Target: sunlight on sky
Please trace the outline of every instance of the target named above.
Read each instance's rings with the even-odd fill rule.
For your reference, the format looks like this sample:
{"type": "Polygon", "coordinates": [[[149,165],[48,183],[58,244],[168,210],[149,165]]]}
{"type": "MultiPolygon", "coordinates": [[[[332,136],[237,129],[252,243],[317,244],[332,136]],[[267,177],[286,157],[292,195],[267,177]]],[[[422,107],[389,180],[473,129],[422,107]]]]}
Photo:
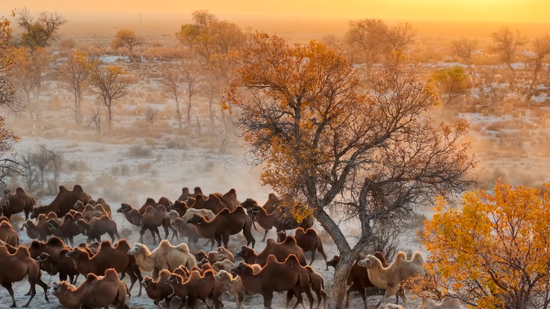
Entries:
{"type": "Polygon", "coordinates": [[[296,15],[307,16],[343,18],[375,18],[393,19],[452,20],[529,22],[550,22],[550,0],[267,0],[263,1],[251,0],[184,0],[105,0],[85,1],[63,0],[21,0],[17,1],[0,1],[0,12],[5,13],[12,9],[25,6],[32,10],[39,10],[58,11],[66,14],[70,13],[93,12],[119,12],[153,14],[188,14],[199,9],[208,9],[215,14],[264,15],[292,16],[296,15]]]}

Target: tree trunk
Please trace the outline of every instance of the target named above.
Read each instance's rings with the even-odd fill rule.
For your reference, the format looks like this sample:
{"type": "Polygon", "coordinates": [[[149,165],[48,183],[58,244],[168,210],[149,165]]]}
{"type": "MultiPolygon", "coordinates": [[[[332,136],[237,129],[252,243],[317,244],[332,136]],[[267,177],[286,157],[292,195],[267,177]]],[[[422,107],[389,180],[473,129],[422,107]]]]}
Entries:
{"type": "Polygon", "coordinates": [[[78,91],[76,90],[74,91],[75,107],[75,120],[76,124],[80,124],[80,105],[78,91]]]}
{"type": "Polygon", "coordinates": [[[111,131],[112,125],[112,105],[110,101],[108,105],[107,104],[108,112],[108,131],[111,131]]]}
{"type": "Polygon", "coordinates": [[[176,97],[176,110],[178,122],[179,128],[181,131],[182,127],[181,111],[180,108],[179,101],[176,97]]]}
{"type": "Polygon", "coordinates": [[[536,86],[536,85],[538,74],[541,68],[541,65],[537,64],[536,64],[534,72],[533,80],[528,89],[528,92],[524,102],[526,103],[529,102],[532,96],[533,90],[536,86]]]}
{"type": "Polygon", "coordinates": [[[509,69],[511,72],[510,89],[513,90],[515,89],[515,70],[511,64],[512,63],[507,63],[507,65],[509,69]]]}
{"type": "Polygon", "coordinates": [[[188,100],[187,117],[187,123],[190,128],[191,125],[191,114],[192,100],[192,96],[190,93],[188,96],[188,100]]]}
{"type": "Polygon", "coordinates": [[[347,279],[349,275],[352,266],[356,258],[350,254],[341,254],[340,257],[341,258],[338,264],[334,274],[333,282],[328,290],[328,294],[327,298],[328,302],[327,308],[331,308],[340,309],[344,308],[344,302],[346,293],[347,283],[347,279]]]}
{"type": "Polygon", "coordinates": [[[211,131],[214,132],[214,117],[213,104],[213,100],[212,96],[210,96],[209,105],[209,114],[211,126],[211,131]]]}

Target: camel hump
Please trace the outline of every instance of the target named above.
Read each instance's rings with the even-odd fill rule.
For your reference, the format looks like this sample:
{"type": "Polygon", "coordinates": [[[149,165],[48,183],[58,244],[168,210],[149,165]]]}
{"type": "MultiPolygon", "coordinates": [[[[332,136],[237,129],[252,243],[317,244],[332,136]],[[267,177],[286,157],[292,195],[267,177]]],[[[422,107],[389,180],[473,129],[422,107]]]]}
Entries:
{"type": "Polygon", "coordinates": [[[92,273],[88,273],[87,277],[86,278],[85,282],[90,283],[97,281],[98,279],[96,275],[92,273]]]}
{"type": "Polygon", "coordinates": [[[62,240],[58,237],[55,236],[51,238],[46,242],[46,245],[51,246],[59,247],[63,247],[65,245],[62,240]]]}
{"type": "Polygon", "coordinates": [[[402,262],[407,260],[407,257],[405,252],[401,251],[399,251],[396,256],[394,262],[402,262]]]}
{"type": "Polygon", "coordinates": [[[237,194],[235,189],[233,188],[232,188],[225,194],[228,195],[232,195],[236,197],[237,194]]]}
{"type": "Polygon", "coordinates": [[[292,262],[290,263],[295,263],[299,264],[299,261],[296,255],[295,254],[291,254],[286,258],[285,263],[292,262]]]}
{"type": "Polygon", "coordinates": [[[169,241],[165,239],[163,240],[159,243],[158,249],[159,248],[166,249],[171,247],[171,245],[169,241]]]}
{"type": "MultiPolygon", "coordinates": [[[[277,263],[278,261],[276,257],[274,256],[276,255],[270,254],[267,259],[266,265],[272,263],[277,263]]],[[[288,261],[288,258],[287,259],[288,261]]]]}
{"type": "Polygon", "coordinates": [[[69,191],[65,186],[61,185],[59,187],[59,191],[62,192],[69,192],[69,191]]]}
{"type": "Polygon", "coordinates": [[[16,193],[19,194],[26,194],[25,190],[21,187],[17,187],[16,189],[16,193]]]}
{"type": "Polygon", "coordinates": [[[274,193],[270,193],[268,196],[268,199],[271,200],[278,200],[278,199],[274,193]]]}
{"type": "Polygon", "coordinates": [[[24,246],[19,246],[15,254],[15,256],[19,259],[23,259],[31,256],[30,255],[28,248],[24,246]]]}
{"type": "Polygon", "coordinates": [[[0,229],[12,229],[12,228],[11,224],[5,221],[2,221],[0,224],[0,229]]]}
{"type": "Polygon", "coordinates": [[[238,206],[234,209],[233,213],[237,214],[239,213],[246,214],[246,213],[243,207],[242,206],[238,206]]]}
{"type": "Polygon", "coordinates": [[[34,240],[31,243],[30,248],[36,249],[40,249],[42,244],[41,243],[40,241],[34,240]]]}
{"type": "Polygon", "coordinates": [[[308,271],[310,274],[314,274],[315,272],[311,266],[310,265],[306,265],[305,267],[308,271]]]}
{"type": "Polygon", "coordinates": [[[131,248],[127,240],[125,239],[120,239],[117,244],[116,247],[118,249],[125,250],[127,252],[131,248]]]}
{"type": "Polygon", "coordinates": [[[284,240],[283,244],[288,245],[296,245],[296,241],[294,237],[290,236],[287,235],[286,239],[284,240]]]}
{"type": "Polygon", "coordinates": [[[268,241],[267,242],[266,247],[272,245],[270,246],[277,244],[275,240],[271,238],[270,238],[266,240],[268,241]]]}
{"type": "Polygon", "coordinates": [[[189,188],[187,187],[183,187],[182,189],[182,193],[188,193],[189,192],[189,188]]]}
{"type": "Polygon", "coordinates": [[[221,216],[230,214],[230,210],[227,208],[223,208],[217,215],[217,216],[221,216]]]}
{"type": "Polygon", "coordinates": [[[178,245],[177,244],[176,249],[184,253],[189,253],[189,248],[187,244],[186,243],[182,243],[178,245]]]}
{"type": "Polygon", "coordinates": [[[113,249],[111,242],[109,240],[106,240],[102,241],[102,242],[100,246],[100,250],[104,248],[104,247],[106,248],[113,249]]]}
{"type": "Polygon", "coordinates": [[[412,263],[419,264],[417,265],[422,265],[424,264],[424,260],[422,255],[420,251],[416,251],[413,255],[412,259],[412,263]]]}
{"type": "Polygon", "coordinates": [[[218,196],[214,194],[210,194],[208,197],[208,199],[214,199],[220,201],[219,197],[218,196]]]}
{"type": "Polygon", "coordinates": [[[104,276],[104,280],[114,281],[118,281],[118,275],[115,269],[111,268],[110,268],[106,270],[104,276]]]}
{"type": "Polygon", "coordinates": [[[202,194],[202,190],[201,187],[198,186],[194,188],[194,192],[196,192],[202,194]]]}
{"type": "Polygon", "coordinates": [[[317,233],[315,229],[314,228],[310,228],[304,233],[311,236],[317,236],[317,233]]]}
{"type": "Polygon", "coordinates": [[[156,202],[153,198],[149,197],[146,199],[146,204],[156,204],[156,202]]]}
{"type": "Polygon", "coordinates": [[[83,193],[84,191],[81,185],[77,184],[76,183],[73,187],[73,191],[76,192],[83,193]]]}

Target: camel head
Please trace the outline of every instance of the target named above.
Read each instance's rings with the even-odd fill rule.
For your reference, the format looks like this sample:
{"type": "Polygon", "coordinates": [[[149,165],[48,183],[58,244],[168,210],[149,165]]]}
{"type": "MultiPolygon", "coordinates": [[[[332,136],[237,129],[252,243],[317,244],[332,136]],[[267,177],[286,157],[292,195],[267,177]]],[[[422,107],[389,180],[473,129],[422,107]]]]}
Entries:
{"type": "Polygon", "coordinates": [[[142,244],[138,243],[135,243],[133,247],[129,249],[128,254],[134,256],[136,255],[143,250],[146,249],[146,246],[142,244]]]}
{"type": "Polygon", "coordinates": [[[197,214],[194,214],[191,218],[187,220],[187,223],[200,225],[206,223],[205,218],[197,214]]]}
{"type": "Polygon", "coordinates": [[[22,226],[25,228],[29,228],[27,227],[34,225],[34,223],[31,219],[27,219],[23,224],[22,226]]]}
{"type": "Polygon", "coordinates": [[[247,264],[243,262],[240,262],[239,265],[230,269],[229,273],[234,277],[245,274],[250,273],[248,274],[253,274],[253,269],[247,264]]]}
{"type": "Polygon", "coordinates": [[[258,206],[258,204],[255,200],[251,198],[247,198],[244,202],[241,203],[241,206],[246,209],[249,209],[255,206],[258,206]]]}
{"type": "Polygon", "coordinates": [[[380,261],[373,255],[368,254],[364,259],[363,259],[359,261],[357,265],[362,267],[371,268],[375,266],[377,262],[379,263],[380,261]]]}
{"type": "Polygon", "coordinates": [[[217,281],[222,282],[226,280],[230,280],[229,281],[233,279],[233,277],[230,273],[225,270],[220,270],[217,274],[216,272],[215,278],[217,281]]]}
{"type": "Polygon", "coordinates": [[[170,210],[170,211],[166,213],[164,217],[166,218],[164,219],[168,219],[170,220],[175,219],[180,217],[177,211],[175,210],[170,210]]]}
{"type": "Polygon", "coordinates": [[[129,211],[131,211],[132,207],[132,206],[126,203],[122,203],[120,208],[117,211],[117,213],[125,213],[129,211]]]}
{"type": "Polygon", "coordinates": [[[251,254],[255,254],[254,249],[251,248],[246,246],[242,246],[241,250],[237,252],[236,252],[235,256],[238,257],[244,258],[250,255],[251,254]]]}
{"type": "Polygon", "coordinates": [[[205,258],[204,258],[198,262],[197,265],[198,267],[202,268],[204,265],[209,264],[210,264],[209,260],[205,258]]]}
{"type": "Polygon", "coordinates": [[[142,280],[141,285],[147,290],[145,291],[149,291],[149,287],[153,281],[151,277],[147,276],[142,280]]]}

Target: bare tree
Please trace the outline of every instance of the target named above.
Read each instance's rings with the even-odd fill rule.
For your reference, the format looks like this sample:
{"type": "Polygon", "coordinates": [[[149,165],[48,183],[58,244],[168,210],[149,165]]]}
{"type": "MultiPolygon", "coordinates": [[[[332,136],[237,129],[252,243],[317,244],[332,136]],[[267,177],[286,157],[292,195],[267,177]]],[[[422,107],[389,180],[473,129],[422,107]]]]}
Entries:
{"type": "Polygon", "coordinates": [[[527,38],[523,36],[519,30],[516,30],[514,33],[508,26],[504,26],[497,31],[491,34],[493,42],[492,50],[498,54],[503,62],[506,64],[511,73],[510,84],[511,88],[515,90],[515,70],[512,64],[516,59],[528,42],[527,38]]]}
{"type": "Polygon", "coordinates": [[[463,60],[465,64],[469,67],[471,67],[473,60],[474,53],[479,45],[479,41],[475,39],[464,38],[457,40],[453,40],[452,45],[452,49],[453,55],[463,60]]]}
{"type": "Polygon", "coordinates": [[[122,29],[117,32],[111,43],[111,46],[113,49],[124,48],[128,49],[130,56],[134,56],[133,55],[134,48],[142,44],[143,44],[143,40],[136,35],[134,31],[126,29],[122,29]]]}
{"type": "Polygon", "coordinates": [[[108,126],[109,132],[111,129],[113,116],[112,111],[114,102],[119,99],[127,95],[130,84],[130,80],[124,76],[125,73],[122,68],[115,66],[108,66],[104,67],[99,65],[95,65],[90,76],[90,80],[92,87],[92,93],[96,94],[101,100],[104,105],[107,109],[108,114],[107,115],[108,126]]]}
{"type": "Polygon", "coordinates": [[[86,53],[75,51],[65,64],[61,65],[59,72],[60,80],[62,81],[65,88],[73,93],[74,97],[74,110],[75,122],[80,125],[81,121],[81,103],[83,94],[89,85],[89,79],[90,71],[94,62],[90,62],[86,53]]]}
{"type": "Polygon", "coordinates": [[[145,120],[151,124],[153,126],[158,113],[158,110],[150,106],[148,106],[145,111],[144,116],[145,116],[145,120]]]}
{"type": "Polygon", "coordinates": [[[405,22],[400,22],[396,25],[388,28],[386,32],[386,40],[387,48],[389,48],[390,52],[395,52],[406,53],[411,46],[414,42],[416,36],[416,32],[411,23],[405,22]]]}
{"type": "Polygon", "coordinates": [[[361,54],[366,64],[366,74],[369,75],[373,64],[377,61],[380,55],[385,49],[386,32],[388,31],[388,27],[386,23],[379,19],[362,19],[364,20],[350,21],[349,24],[349,29],[346,34],[346,41],[356,53],[361,54]]]}
{"type": "Polygon", "coordinates": [[[191,127],[191,118],[192,100],[193,96],[199,92],[200,78],[199,71],[200,73],[198,66],[193,62],[188,60],[183,62],[181,71],[182,73],[182,79],[183,89],[187,96],[188,100],[188,104],[186,113],[187,117],[187,125],[191,127]]]}
{"type": "Polygon", "coordinates": [[[51,45],[52,42],[57,39],[57,34],[59,31],[61,26],[67,22],[64,17],[58,13],[41,12],[37,16],[33,16],[28,8],[24,8],[16,11],[16,20],[18,24],[23,30],[21,37],[21,44],[27,47],[34,51],[37,48],[45,48],[51,45]]]}
{"type": "Polygon", "coordinates": [[[66,162],[64,155],[60,152],[56,150],[44,148],[48,153],[49,161],[50,159],[49,171],[51,171],[53,175],[53,184],[49,188],[51,192],[56,190],[59,186],[59,177],[61,173],[66,162]]]}
{"type": "Polygon", "coordinates": [[[531,101],[530,100],[537,83],[539,73],[543,66],[543,62],[550,54],[550,36],[546,35],[548,36],[540,37],[533,40],[531,53],[529,57],[530,62],[532,62],[534,66],[533,78],[529,87],[528,92],[525,98],[525,102],[531,101]]]}
{"type": "Polygon", "coordinates": [[[101,125],[101,110],[100,106],[97,106],[93,111],[90,117],[90,119],[87,126],[89,127],[93,125],[94,125],[96,132],[98,136],[101,135],[101,130],[102,132],[101,125]]]}
{"type": "Polygon", "coordinates": [[[181,82],[181,71],[167,69],[163,71],[163,77],[162,81],[164,86],[167,91],[169,96],[175,101],[176,109],[176,115],[178,122],[179,129],[182,129],[182,117],[181,113],[180,102],[181,96],[183,89],[181,82]]]}
{"type": "Polygon", "coordinates": [[[25,184],[25,187],[28,191],[33,192],[36,184],[40,183],[40,176],[38,171],[34,162],[34,152],[29,150],[19,156],[19,166],[20,166],[25,184]]]}

